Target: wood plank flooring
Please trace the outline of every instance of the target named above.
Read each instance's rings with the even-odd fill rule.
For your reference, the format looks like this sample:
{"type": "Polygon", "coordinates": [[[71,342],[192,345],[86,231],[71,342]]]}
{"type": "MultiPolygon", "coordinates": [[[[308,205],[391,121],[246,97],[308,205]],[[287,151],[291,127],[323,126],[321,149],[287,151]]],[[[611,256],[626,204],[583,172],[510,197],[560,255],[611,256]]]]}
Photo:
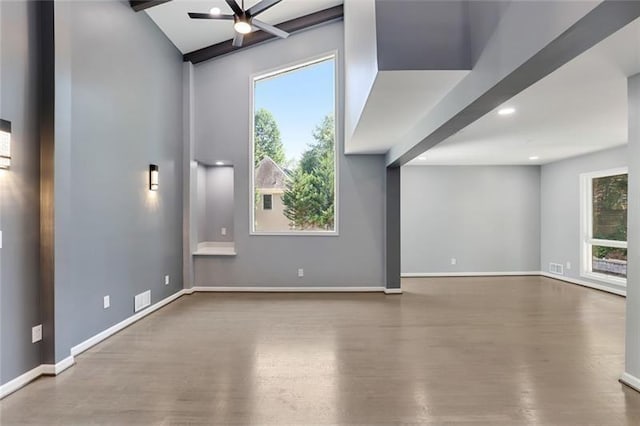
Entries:
{"type": "Polygon", "coordinates": [[[640,425],[640,394],[616,382],[623,369],[624,337],[624,298],[540,277],[478,278],[414,279],[403,281],[404,295],[362,294],[196,294],[183,297],[78,357],[76,365],[56,378],[42,378],[0,402],[0,424],[61,425],[111,424],[115,425],[228,424],[341,424],[586,425],[640,425]]]}

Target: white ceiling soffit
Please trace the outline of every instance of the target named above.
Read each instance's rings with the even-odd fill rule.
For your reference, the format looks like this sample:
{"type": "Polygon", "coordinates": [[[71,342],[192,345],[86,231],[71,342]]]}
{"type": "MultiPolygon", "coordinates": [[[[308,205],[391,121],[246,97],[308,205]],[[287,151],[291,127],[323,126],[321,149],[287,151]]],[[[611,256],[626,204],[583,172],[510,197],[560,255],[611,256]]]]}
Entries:
{"type": "Polygon", "coordinates": [[[419,70],[417,71],[379,71],[377,75],[361,116],[351,139],[346,141],[345,150],[346,154],[372,154],[385,153],[392,146],[411,128],[433,108],[445,95],[467,75],[470,71],[462,70],[419,70]]]}
{"type": "Polygon", "coordinates": [[[412,161],[409,165],[493,165],[544,164],[613,147],[627,143],[627,77],[640,72],[640,20],[636,20],[610,37],[502,105],[515,108],[516,112],[511,115],[501,116],[496,112],[501,108],[486,115],[457,134],[412,161]]]}
{"type": "MultiPolygon", "coordinates": [[[[207,13],[213,7],[219,7],[224,14],[233,14],[224,0],[173,0],[144,10],[157,25],[183,54],[234,38],[233,23],[229,21],[209,20],[193,20],[188,17],[187,12],[194,12],[207,13]]],[[[259,15],[260,19],[274,25],[334,6],[342,4],[343,0],[285,0],[259,15]]],[[[245,10],[258,2],[258,0],[245,0],[245,10]]]]}

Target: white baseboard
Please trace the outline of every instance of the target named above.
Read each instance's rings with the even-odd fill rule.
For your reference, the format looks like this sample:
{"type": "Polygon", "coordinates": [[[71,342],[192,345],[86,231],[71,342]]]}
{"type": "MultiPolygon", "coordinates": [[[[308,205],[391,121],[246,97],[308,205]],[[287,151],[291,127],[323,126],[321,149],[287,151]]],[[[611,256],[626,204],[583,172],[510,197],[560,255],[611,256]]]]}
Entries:
{"type": "Polygon", "coordinates": [[[18,390],[39,377],[43,374],[43,365],[39,365],[10,381],[0,386],[0,400],[12,393],[18,390]]]}
{"type": "Polygon", "coordinates": [[[42,370],[42,375],[47,375],[54,376],[59,374],[75,364],[74,356],[70,354],[70,356],[55,364],[41,364],[42,370]]]}
{"type": "Polygon", "coordinates": [[[402,277],[406,278],[431,277],[473,277],[496,276],[541,276],[595,289],[626,297],[626,290],[622,290],[603,285],[555,274],[542,271],[511,271],[509,272],[450,272],[428,273],[402,273],[402,277]]]}
{"type": "Polygon", "coordinates": [[[185,290],[181,290],[158,302],[122,321],[101,332],[79,344],[71,348],[71,356],[76,356],[94,346],[102,341],[143,318],[177,299],[187,292],[185,290]]]}
{"type": "MultiPolygon", "coordinates": [[[[197,286],[181,290],[86,340],[70,349],[70,356],[55,364],[42,364],[28,371],[14,379],[0,386],[0,400],[43,375],[57,375],[74,365],[75,361],[74,357],[78,355],[139,320],[172,302],[183,295],[188,295],[197,292],[383,292],[387,294],[402,294],[402,288],[387,289],[381,286],[355,287],[235,287],[215,287],[197,286]]],[[[608,292],[626,297],[626,291],[550,273],[538,271],[518,271],[516,272],[475,272],[447,273],[403,273],[401,277],[462,277],[485,276],[521,276],[536,275],[567,282],[608,292]]],[[[640,379],[625,372],[620,378],[621,382],[635,389],[640,391],[640,379]]]]}
{"type": "Polygon", "coordinates": [[[553,274],[546,272],[540,272],[539,275],[549,278],[558,280],[563,281],[574,284],[599,290],[621,296],[626,297],[626,290],[621,290],[617,289],[607,286],[590,282],[568,277],[561,275],[553,274]]]}
{"type": "Polygon", "coordinates": [[[315,286],[317,287],[276,287],[244,286],[233,287],[229,286],[210,287],[208,286],[195,286],[190,289],[191,293],[196,292],[297,292],[303,293],[306,292],[381,292],[385,291],[385,288],[381,286],[357,287],[339,287],[333,286],[321,287],[315,286]]]}
{"type": "Polygon", "coordinates": [[[619,379],[620,382],[626,385],[639,392],[640,392],[640,379],[630,374],[625,372],[626,373],[623,373],[619,379]]]}
{"type": "Polygon", "coordinates": [[[43,375],[51,376],[58,375],[76,363],[73,356],[69,356],[56,364],[42,364],[30,370],[18,377],[8,382],[0,387],[0,400],[23,387],[43,375]]]}
{"type": "Polygon", "coordinates": [[[494,276],[533,276],[540,275],[540,271],[508,271],[506,272],[434,272],[402,273],[401,277],[405,278],[420,277],[471,277],[494,276]]]}
{"type": "Polygon", "coordinates": [[[75,346],[70,349],[70,356],[55,364],[42,364],[35,368],[8,382],[0,387],[0,399],[16,391],[42,375],[56,376],[75,364],[74,357],[99,343],[109,337],[173,301],[185,294],[190,294],[189,290],[180,290],[174,294],[139,312],[75,346]]]}

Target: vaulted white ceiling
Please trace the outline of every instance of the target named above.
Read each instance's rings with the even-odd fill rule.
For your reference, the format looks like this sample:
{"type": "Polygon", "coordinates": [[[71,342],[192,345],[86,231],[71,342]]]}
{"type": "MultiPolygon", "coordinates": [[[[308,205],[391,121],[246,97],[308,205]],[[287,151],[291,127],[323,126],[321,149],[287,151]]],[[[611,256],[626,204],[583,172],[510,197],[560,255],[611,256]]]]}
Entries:
{"type": "Polygon", "coordinates": [[[620,145],[627,143],[627,77],[640,72],[640,20],[637,20],[502,105],[515,108],[516,112],[511,115],[501,116],[494,110],[460,132],[425,153],[409,164],[475,164],[480,165],[497,164],[543,164],[620,145]]]}
{"type": "MultiPolygon", "coordinates": [[[[224,41],[234,38],[233,23],[229,21],[207,20],[193,20],[188,17],[187,12],[195,12],[208,13],[212,7],[219,7],[223,13],[232,13],[225,0],[170,0],[172,1],[144,10],[182,53],[186,53],[224,41]]],[[[260,19],[274,25],[302,16],[341,4],[344,0],[283,0],[283,1],[260,15],[260,19]]],[[[245,0],[245,9],[255,5],[259,0],[245,0]]]]}

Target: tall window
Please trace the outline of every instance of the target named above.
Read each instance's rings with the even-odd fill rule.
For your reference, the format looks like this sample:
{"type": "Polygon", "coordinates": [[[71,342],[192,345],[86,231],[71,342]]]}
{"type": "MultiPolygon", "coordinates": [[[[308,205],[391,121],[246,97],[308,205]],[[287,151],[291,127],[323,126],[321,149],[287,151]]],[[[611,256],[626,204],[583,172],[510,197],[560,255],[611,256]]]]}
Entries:
{"type": "Polygon", "coordinates": [[[252,234],[294,234],[327,235],[336,233],[336,131],[335,116],[336,94],[336,63],[335,54],[253,78],[252,169],[252,209],[251,230],[252,234]]]}
{"type": "Polygon", "coordinates": [[[622,285],[626,285],[627,267],[627,230],[628,176],[626,168],[586,174],[582,175],[583,211],[582,231],[583,239],[582,274],[587,277],[622,285]]]}

